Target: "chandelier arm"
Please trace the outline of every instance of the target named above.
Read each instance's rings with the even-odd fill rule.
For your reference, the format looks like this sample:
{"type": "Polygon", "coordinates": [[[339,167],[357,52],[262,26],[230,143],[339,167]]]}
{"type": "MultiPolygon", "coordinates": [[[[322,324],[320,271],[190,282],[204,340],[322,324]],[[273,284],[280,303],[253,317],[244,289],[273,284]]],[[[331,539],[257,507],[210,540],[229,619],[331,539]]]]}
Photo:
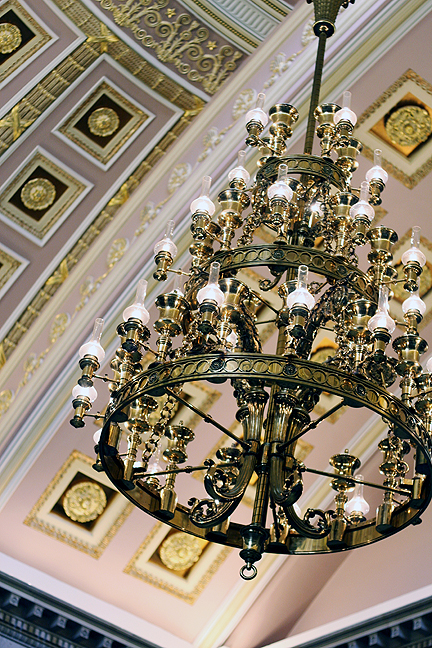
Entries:
{"type": "Polygon", "coordinates": [[[223,470],[226,465],[218,466],[212,466],[204,479],[204,485],[207,492],[213,499],[217,500],[230,501],[243,496],[254,472],[257,462],[258,442],[253,441],[251,450],[247,452],[235,483],[230,487],[226,487],[218,488],[217,481],[224,477],[223,470]]]}
{"type": "Polygon", "coordinates": [[[331,408],[324,414],[317,419],[313,421],[305,428],[302,431],[286,442],[278,446],[278,451],[281,452],[291,445],[292,443],[296,441],[309,431],[316,428],[321,422],[333,414],[346,404],[344,398],[342,401],[331,408]]]}
{"type": "Polygon", "coordinates": [[[190,403],[174,392],[174,391],[167,387],[165,392],[167,393],[197,414],[207,423],[212,425],[221,431],[228,436],[242,447],[243,449],[248,450],[250,447],[249,443],[245,442],[225,427],[216,421],[212,417],[190,403]]]}
{"type": "MultiPolygon", "coordinates": [[[[169,469],[163,471],[159,471],[150,473],[147,472],[141,473],[142,469],[136,468],[134,471],[134,477],[144,478],[149,477],[162,476],[172,474],[176,474],[185,473],[189,474],[197,471],[208,470],[209,466],[207,465],[200,466],[187,466],[183,468],[169,469]]],[[[223,466],[230,467],[235,467],[238,465],[235,463],[228,463],[223,466]]]]}
{"type": "Polygon", "coordinates": [[[227,520],[237,507],[241,501],[241,497],[236,499],[217,503],[213,500],[204,499],[200,500],[193,498],[189,501],[189,505],[191,505],[191,510],[189,514],[189,518],[193,525],[199,528],[208,529],[216,526],[227,520]],[[212,513],[205,513],[208,508],[212,513]]]}
{"type": "MultiPolygon", "coordinates": [[[[347,482],[353,482],[357,484],[363,484],[369,487],[375,488],[384,491],[388,491],[397,494],[407,496],[411,496],[412,492],[408,490],[401,489],[389,487],[371,482],[360,480],[352,476],[348,477],[337,474],[337,480],[341,479],[347,482]]],[[[334,479],[336,474],[309,468],[305,466],[301,466],[300,469],[303,472],[307,472],[318,475],[323,476],[329,477],[334,479]]]]}
{"type": "Polygon", "coordinates": [[[312,539],[316,539],[316,540],[324,538],[330,533],[330,526],[326,514],[319,509],[308,509],[307,514],[308,518],[313,518],[315,516],[319,516],[321,523],[321,528],[315,527],[305,520],[300,518],[296,513],[294,507],[291,505],[281,505],[287,518],[289,525],[298,532],[301,536],[312,539]]]}

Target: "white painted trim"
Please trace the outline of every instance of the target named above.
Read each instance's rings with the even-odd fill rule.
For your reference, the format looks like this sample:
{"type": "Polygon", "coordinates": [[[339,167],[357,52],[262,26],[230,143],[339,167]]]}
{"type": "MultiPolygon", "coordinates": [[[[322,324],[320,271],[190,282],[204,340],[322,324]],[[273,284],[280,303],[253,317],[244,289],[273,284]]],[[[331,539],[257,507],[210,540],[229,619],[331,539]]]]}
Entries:
{"type": "MultiPolygon", "coordinates": [[[[24,160],[15,170],[12,179],[17,176],[26,165],[39,153],[49,160],[56,166],[71,176],[76,180],[82,183],[85,187],[83,190],[48,231],[45,236],[41,239],[27,231],[24,227],[15,222],[6,214],[0,211],[0,220],[13,229],[40,247],[43,247],[68,217],[76,208],[94,186],[91,182],[62,162],[40,146],[37,146],[24,160]]],[[[0,194],[8,189],[8,187],[11,183],[11,178],[8,178],[4,184],[0,188],[0,194]]]]}
{"type": "MultiPolygon", "coordinates": [[[[50,132],[53,134],[81,155],[100,168],[106,172],[119,158],[132,143],[150,124],[156,117],[154,113],[139,103],[106,76],[102,76],[91,88],[67,114],[62,119],[50,132]],[[121,148],[105,164],[96,158],[90,153],[81,147],[59,130],[62,126],[70,117],[86,100],[92,93],[96,92],[99,86],[104,82],[110,87],[114,89],[118,94],[138,109],[145,113],[148,117],[134,133],[131,137],[127,139],[121,148]]],[[[183,113],[178,108],[177,113],[183,113]]],[[[148,146],[144,150],[149,152],[148,146]]]]}
{"type": "Polygon", "coordinates": [[[384,602],[328,623],[268,645],[262,648],[298,648],[308,643],[325,637],[373,619],[428,598],[432,596],[432,584],[388,600],[384,602]]]}
{"type": "MultiPolygon", "coordinates": [[[[62,13],[51,5],[48,5],[45,3],[54,14],[67,25],[70,30],[78,37],[72,41],[68,47],[64,49],[42,69],[12,97],[10,101],[3,106],[4,110],[3,116],[30,91],[75,49],[87,39],[78,28],[62,13]]],[[[43,29],[48,33],[51,39],[24,62],[25,68],[37,58],[47,49],[60,39],[28,5],[24,0],[20,0],[20,4],[43,29]]],[[[0,83],[0,90],[4,88],[13,78],[22,73],[24,68],[20,65],[0,83]]]]}
{"type": "Polygon", "coordinates": [[[0,569],[9,576],[21,581],[86,613],[94,616],[129,633],[133,634],[155,644],[161,648],[192,648],[190,643],[176,636],[149,622],[113,605],[99,599],[94,596],[65,583],[45,573],[0,552],[0,569]]]}
{"type": "Polygon", "coordinates": [[[3,286],[0,290],[0,300],[4,294],[8,291],[18,278],[24,270],[29,264],[29,260],[23,257],[19,254],[0,242],[0,248],[7,254],[15,259],[20,262],[20,266],[17,269],[9,279],[3,286]]]}

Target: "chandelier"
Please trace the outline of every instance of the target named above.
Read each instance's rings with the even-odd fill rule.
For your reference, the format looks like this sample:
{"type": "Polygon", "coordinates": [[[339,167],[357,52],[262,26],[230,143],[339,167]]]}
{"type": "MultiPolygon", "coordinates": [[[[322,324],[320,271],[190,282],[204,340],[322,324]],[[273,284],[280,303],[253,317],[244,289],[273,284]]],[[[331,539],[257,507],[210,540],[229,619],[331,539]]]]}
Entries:
{"type": "Polygon", "coordinates": [[[376,149],[374,163],[358,189],[350,184],[363,145],[352,135],[357,117],[350,107],[350,93],[345,91],[342,107],[333,103],[318,104],[326,39],[333,34],[337,13],[349,0],[313,0],[318,48],[303,155],[286,153],[286,142],[299,115],[290,104],[275,104],[266,115],[262,93],[246,117],[247,145],[259,149],[258,169],[253,183],[244,165],[245,151],[239,153],[237,166],[228,173],[228,186],[217,197],[220,208],[214,220],[215,206],[209,195],[211,178],[204,176],[201,195],[191,203],[191,262],[188,271],[173,268],[177,250],[173,237],[173,221],[155,248],[155,279],[162,282],[173,272],[177,277],[173,290],[159,295],[155,302],[159,315],[150,341],[149,314],[144,304],[147,282],[140,280],[134,303],[125,309],[117,331],[121,342],[111,362],[112,378],[96,374],[106,355],[100,343],[103,320],[97,319],[91,340],[80,348],[81,377],[73,391],[73,427],[81,428],[88,413],[97,394],[92,382],[99,377],[106,382],[110,393],[100,434],[95,437],[96,470],[104,471],[116,488],[136,506],[174,528],[212,542],[238,548],[245,564],[239,572],[245,580],[253,578],[262,553],[297,554],[331,553],[373,543],[418,522],[431,497],[432,363],[423,371],[419,359],[428,346],[417,331],[426,307],[419,295],[419,279],[426,259],[419,247],[419,227],[412,230],[411,248],[402,255],[404,289],[410,294],[403,304],[404,322],[395,322],[390,315],[388,302],[398,275],[392,263],[392,248],[398,235],[389,227],[373,226],[374,206],[378,205],[388,177],[376,149]],[[388,430],[377,446],[382,455],[375,481],[366,481],[358,472],[361,460],[347,450],[329,456],[330,471],[314,470],[298,458],[296,443],[340,407],[367,408],[382,417],[388,430]],[[227,384],[235,403],[243,434],[236,434],[190,402],[181,388],[191,380],[227,384]],[[224,433],[228,442],[200,466],[187,465],[189,446],[196,436],[186,425],[171,422],[178,402],[224,433]],[[298,504],[307,472],[329,478],[335,501],[330,510],[308,509],[302,516],[298,504]],[[256,311],[265,303],[274,313],[275,353],[264,353],[256,311]],[[333,332],[336,354],[320,362],[310,360],[314,341],[321,330],[333,332]],[[202,473],[204,486],[194,483],[201,496],[178,502],[177,482],[192,472],[202,473]],[[254,485],[253,505],[248,524],[236,522],[236,511],[252,481],[254,485]],[[341,400],[319,418],[310,418],[324,392],[341,400]],[[254,289],[238,276],[247,269],[261,270],[259,289],[254,289]],[[363,495],[363,487],[382,493],[374,517],[363,495]],[[367,245],[369,267],[360,269],[357,251],[367,245]],[[272,242],[264,244],[258,236],[263,227],[272,233],[272,242]],[[278,309],[266,297],[268,290],[279,295],[278,309]],[[311,153],[315,133],[320,143],[320,156],[311,153]],[[150,352],[153,360],[144,371],[141,359],[150,352]],[[397,323],[404,333],[391,339],[397,323]]]}

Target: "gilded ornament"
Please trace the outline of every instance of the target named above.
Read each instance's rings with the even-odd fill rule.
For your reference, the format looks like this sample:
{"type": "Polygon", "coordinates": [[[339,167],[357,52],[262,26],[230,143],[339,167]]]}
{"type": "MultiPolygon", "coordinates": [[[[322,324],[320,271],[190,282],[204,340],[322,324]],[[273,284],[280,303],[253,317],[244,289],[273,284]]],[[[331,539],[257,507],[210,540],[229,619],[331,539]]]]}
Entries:
{"type": "Polygon", "coordinates": [[[70,321],[70,317],[68,313],[58,313],[54,319],[50,329],[49,338],[51,343],[54,344],[64,333],[70,321]]]}
{"type": "Polygon", "coordinates": [[[102,107],[94,110],[90,115],[88,119],[88,125],[90,132],[94,135],[102,137],[107,137],[113,134],[118,129],[120,122],[119,118],[115,110],[107,107],[102,107]]]}
{"type": "Polygon", "coordinates": [[[181,532],[176,532],[168,537],[162,544],[159,550],[159,555],[161,560],[165,566],[172,570],[178,571],[187,569],[194,565],[200,557],[202,552],[202,545],[196,537],[185,534],[181,532]]]}
{"type": "Polygon", "coordinates": [[[22,41],[22,36],[20,31],[18,27],[10,23],[2,23],[0,26],[0,54],[8,54],[16,50],[20,45],[22,41]]]}
{"type": "Polygon", "coordinates": [[[168,190],[169,194],[174,193],[186,180],[189,176],[191,172],[192,168],[189,163],[180,163],[174,167],[170,175],[168,182],[168,190]]]}
{"type": "Polygon", "coordinates": [[[237,120],[250,109],[255,105],[257,94],[254,89],[246,89],[240,93],[234,103],[232,111],[232,115],[233,119],[237,120]]]}
{"type": "Polygon", "coordinates": [[[65,494],[63,500],[63,507],[67,516],[74,521],[84,523],[94,520],[101,514],[107,505],[107,501],[105,493],[102,487],[96,483],[91,481],[86,481],[75,484],[65,494]]]}
{"type": "Polygon", "coordinates": [[[37,211],[46,209],[53,204],[56,196],[56,190],[54,184],[46,178],[34,178],[26,183],[21,190],[20,196],[22,201],[26,208],[37,211]]]}
{"type": "Polygon", "coordinates": [[[415,146],[426,140],[430,135],[432,131],[432,124],[430,116],[426,109],[415,105],[407,105],[399,108],[392,112],[385,125],[387,134],[392,142],[401,146],[415,146]]]}
{"type": "Polygon", "coordinates": [[[13,399],[13,393],[10,389],[6,389],[0,392],[0,414],[2,414],[6,412],[10,405],[13,399]]]}
{"type": "Polygon", "coordinates": [[[110,268],[114,266],[123,256],[129,245],[127,239],[123,238],[118,239],[114,240],[108,253],[107,258],[107,263],[110,268]]]}

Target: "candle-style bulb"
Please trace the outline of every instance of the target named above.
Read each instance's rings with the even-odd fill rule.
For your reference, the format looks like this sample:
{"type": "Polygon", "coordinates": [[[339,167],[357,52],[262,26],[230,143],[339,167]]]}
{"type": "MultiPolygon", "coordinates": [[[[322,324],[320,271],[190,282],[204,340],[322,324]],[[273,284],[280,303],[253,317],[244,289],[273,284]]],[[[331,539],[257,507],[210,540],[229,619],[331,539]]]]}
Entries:
{"type": "Polygon", "coordinates": [[[360,196],[360,200],[356,203],[350,208],[350,216],[355,219],[358,216],[364,216],[371,222],[375,216],[375,212],[373,207],[369,203],[369,184],[366,180],[361,183],[360,196]]]}
{"type": "MultiPolygon", "coordinates": [[[[365,519],[365,517],[369,511],[370,508],[369,505],[365,499],[363,494],[364,484],[362,483],[356,483],[355,486],[352,498],[345,504],[345,511],[349,517],[353,518],[359,522],[365,519]]],[[[363,476],[359,474],[355,477],[362,482],[364,481],[363,476]]]]}
{"type": "Polygon", "coordinates": [[[307,307],[309,311],[315,306],[315,299],[312,294],[308,290],[307,286],[308,274],[308,267],[302,264],[298,269],[297,288],[289,294],[286,303],[288,308],[291,308],[295,305],[303,305],[307,307]]]}
{"type": "Polygon", "coordinates": [[[287,164],[283,163],[279,165],[278,172],[278,176],[276,182],[269,186],[267,193],[270,200],[279,198],[280,199],[284,199],[289,202],[293,196],[293,191],[287,183],[288,179],[287,172],[288,174],[288,169],[287,164]]]}
{"type": "Polygon", "coordinates": [[[246,150],[239,150],[238,155],[237,166],[230,171],[228,175],[229,182],[236,179],[241,180],[246,184],[250,181],[250,175],[248,171],[244,167],[244,163],[246,154],[246,150]]]}
{"type": "Polygon", "coordinates": [[[105,356],[105,352],[103,348],[100,343],[103,328],[104,320],[101,318],[96,318],[91,338],[88,342],[81,346],[79,350],[79,355],[81,359],[86,355],[91,355],[97,357],[99,363],[101,363],[105,356]]]}
{"type": "Polygon", "coordinates": [[[402,256],[402,260],[403,266],[411,262],[416,262],[422,267],[426,264],[426,257],[423,253],[419,248],[420,244],[420,236],[421,228],[417,226],[412,227],[411,246],[402,256]]]}
{"type": "Polygon", "coordinates": [[[74,399],[81,397],[87,397],[92,404],[97,397],[97,392],[94,386],[86,387],[78,384],[74,387],[72,391],[72,395],[74,399]]]}
{"type": "Polygon", "coordinates": [[[216,302],[217,306],[220,307],[224,300],[224,295],[219,286],[218,282],[219,278],[220,264],[217,262],[213,262],[210,266],[208,282],[207,285],[200,289],[197,294],[198,303],[201,304],[205,301],[212,301],[216,302]]]}
{"type": "Polygon", "coordinates": [[[215,213],[215,205],[209,196],[212,178],[209,176],[204,176],[202,182],[201,193],[199,197],[192,201],[190,208],[192,213],[198,212],[202,212],[206,213],[211,216],[215,213]]]}
{"type": "Polygon", "coordinates": [[[379,290],[378,307],[376,313],[369,319],[368,326],[369,330],[373,333],[377,329],[386,329],[391,334],[395,330],[396,324],[389,314],[388,298],[389,292],[388,286],[380,285],[379,290]]]}
{"type": "Polygon", "coordinates": [[[125,309],[123,312],[123,317],[124,321],[128,321],[130,319],[137,319],[141,321],[143,325],[146,325],[149,320],[149,314],[147,310],[144,305],[144,301],[146,294],[147,286],[147,282],[145,279],[141,279],[138,283],[135,300],[133,304],[125,309]]]}
{"type": "Polygon", "coordinates": [[[348,122],[354,127],[357,121],[357,117],[355,113],[350,109],[351,103],[351,92],[345,91],[343,94],[343,99],[342,108],[336,112],[334,116],[335,125],[342,121],[348,122]]]}
{"type": "Polygon", "coordinates": [[[256,104],[255,108],[248,111],[245,117],[245,123],[247,124],[251,122],[258,122],[264,127],[268,124],[268,115],[264,112],[263,108],[265,99],[265,93],[259,93],[257,97],[256,104]]]}
{"type": "Polygon", "coordinates": [[[154,249],[154,254],[156,255],[162,252],[167,252],[173,260],[177,254],[177,247],[174,243],[172,239],[174,227],[174,221],[170,220],[167,225],[165,233],[163,238],[155,244],[154,249]]]}
{"type": "Polygon", "coordinates": [[[402,303],[402,309],[405,314],[411,311],[418,311],[421,316],[425,315],[426,309],[426,305],[424,301],[419,297],[417,293],[413,293],[402,303]]]}
{"type": "Polygon", "coordinates": [[[388,173],[383,169],[382,164],[381,156],[382,152],[380,149],[375,149],[374,154],[374,166],[369,169],[366,174],[366,179],[369,183],[373,180],[377,180],[382,182],[385,185],[388,179],[388,173]]]}

